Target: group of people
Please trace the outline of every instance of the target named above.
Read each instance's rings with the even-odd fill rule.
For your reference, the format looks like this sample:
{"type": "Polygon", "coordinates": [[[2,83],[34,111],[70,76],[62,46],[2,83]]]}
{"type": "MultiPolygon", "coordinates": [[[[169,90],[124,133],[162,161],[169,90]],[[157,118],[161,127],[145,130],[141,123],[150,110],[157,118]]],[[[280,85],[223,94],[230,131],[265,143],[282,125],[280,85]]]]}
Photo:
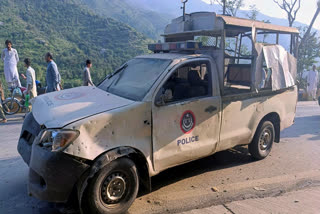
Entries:
{"type": "MultiPolygon", "coordinates": [[[[8,85],[12,87],[22,87],[20,80],[17,66],[19,61],[18,53],[16,49],[12,48],[12,43],[9,39],[5,43],[6,48],[2,51],[1,58],[4,63],[4,71],[5,79],[8,85]]],[[[46,93],[62,90],[61,80],[61,76],[59,72],[57,64],[53,61],[53,56],[49,51],[45,56],[45,61],[47,62],[46,79],[46,93]]],[[[24,65],[26,68],[26,75],[21,73],[21,77],[26,80],[26,90],[23,92],[24,96],[28,96],[30,100],[31,99],[37,97],[36,74],[35,70],[31,66],[31,60],[27,57],[24,61],[24,65]]],[[[92,64],[90,60],[87,60],[85,68],[83,74],[83,86],[94,86],[91,76],[90,71],[92,64]]],[[[3,86],[0,80],[0,123],[6,123],[7,120],[3,111],[4,106],[2,104],[5,98],[4,93],[3,86]]]]}

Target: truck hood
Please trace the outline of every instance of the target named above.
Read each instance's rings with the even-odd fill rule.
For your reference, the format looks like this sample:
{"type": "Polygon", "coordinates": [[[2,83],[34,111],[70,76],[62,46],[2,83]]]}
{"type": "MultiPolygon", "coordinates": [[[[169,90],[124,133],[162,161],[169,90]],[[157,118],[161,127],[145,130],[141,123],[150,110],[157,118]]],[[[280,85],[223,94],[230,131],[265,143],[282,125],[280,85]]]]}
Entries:
{"type": "Polygon", "coordinates": [[[61,128],[71,123],[96,114],[122,107],[132,104],[134,101],[129,100],[106,92],[98,88],[94,87],[80,87],[76,88],[64,90],[57,92],[50,93],[36,97],[32,102],[33,106],[32,112],[36,121],[41,125],[44,125],[48,128],[61,128]]]}

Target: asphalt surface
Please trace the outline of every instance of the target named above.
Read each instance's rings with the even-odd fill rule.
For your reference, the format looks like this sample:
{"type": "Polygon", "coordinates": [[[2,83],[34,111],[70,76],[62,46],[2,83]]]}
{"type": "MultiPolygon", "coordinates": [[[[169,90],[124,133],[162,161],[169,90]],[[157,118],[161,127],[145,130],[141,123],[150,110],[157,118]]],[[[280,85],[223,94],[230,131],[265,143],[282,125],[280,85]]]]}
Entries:
{"type": "Polygon", "coordinates": [[[242,214],[274,214],[278,213],[285,214],[318,214],[320,209],[320,187],[313,187],[305,189],[286,193],[280,196],[274,197],[258,198],[236,201],[229,203],[221,205],[213,206],[201,209],[197,209],[189,211],[183,212],[182,214],[242,214]]]}
{"type": "MultiPolygon", "coordinates": [[[[152,181],[153,193],[138,197],[128,213],[176,213],[219,205],[224,205],[236,201],[248,199],[271,198],[306,189],[318,188],[320,183],[320,108],[316,102],[302,102],[298,104],[295,124],[281,133],[281,143],[275,144],[269,157],[261,161],[253,161],[248,153],[246,146],[218,153],[212,156],[177,167],[168,170],[153,178],[152,181]]],[[[8,119],[10,123],[0,126],[0,213],[10,214],[15,213],[36,214],[40,213],[53,214],[60,213],[53,204],[42,202],[29,196],[27,190],[28,168],[19,156],[16,150],[18,136],[21,128],[22,119],[20,115],[8,119]]]]}

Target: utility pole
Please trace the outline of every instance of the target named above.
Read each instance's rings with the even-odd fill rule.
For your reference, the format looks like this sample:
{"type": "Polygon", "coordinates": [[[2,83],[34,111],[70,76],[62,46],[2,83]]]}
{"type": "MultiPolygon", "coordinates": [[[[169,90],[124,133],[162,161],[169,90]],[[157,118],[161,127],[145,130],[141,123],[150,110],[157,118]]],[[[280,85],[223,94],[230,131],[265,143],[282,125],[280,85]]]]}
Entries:
{"type": "Polygon", "coordinates": [[[186,8],[186,3],[189,1],[187,0],[181,0],[182,4],[183,2],[183,7],[180,8],[183,9],[183,21],[185,21],[185,16],[186,12],[185,14],[186,8]]]}
{"type": "Polygon", "coordinates": [[[226,15],[226,0],[223,0],[223,15],[226,15]]]}

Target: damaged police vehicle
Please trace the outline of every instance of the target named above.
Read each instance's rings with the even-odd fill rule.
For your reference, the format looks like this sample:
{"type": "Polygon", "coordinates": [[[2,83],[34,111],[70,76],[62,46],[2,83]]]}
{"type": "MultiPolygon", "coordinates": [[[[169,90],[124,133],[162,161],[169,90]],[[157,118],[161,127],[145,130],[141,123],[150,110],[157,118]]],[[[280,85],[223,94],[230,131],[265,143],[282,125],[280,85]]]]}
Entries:
{"type": "Polygon", "coordinates": [[[154,54],[136,57],[123,65],[96,87],[81,87],[43,95],[33,99],[33,112],[28,114],[23,125],[18,145],[18,151],[30,168],[28,187],[31,195],[39,199],[51,202],[64,203],[76,198],[83,213],[123,213],[129,208],[139,193],[151,192],[151,177],[169,168],[208,156],[220,151],[229,149],[239,145],[247,145],[251,156],[257,159],[266,158],[271,150],[273,143],[280,141],[280,131],[292,125],[294,121],[297,101],[297,88],[295,84],[297,62],[293,54],[299,33],[297,29],[279,26],[256,21],[203,12],[189,14],[175,19],[165,28],[164,43],[150,44],[149,48],[154,54]],[[279,45],[281,35],[288,38],[283,46],[279,45]]]}

